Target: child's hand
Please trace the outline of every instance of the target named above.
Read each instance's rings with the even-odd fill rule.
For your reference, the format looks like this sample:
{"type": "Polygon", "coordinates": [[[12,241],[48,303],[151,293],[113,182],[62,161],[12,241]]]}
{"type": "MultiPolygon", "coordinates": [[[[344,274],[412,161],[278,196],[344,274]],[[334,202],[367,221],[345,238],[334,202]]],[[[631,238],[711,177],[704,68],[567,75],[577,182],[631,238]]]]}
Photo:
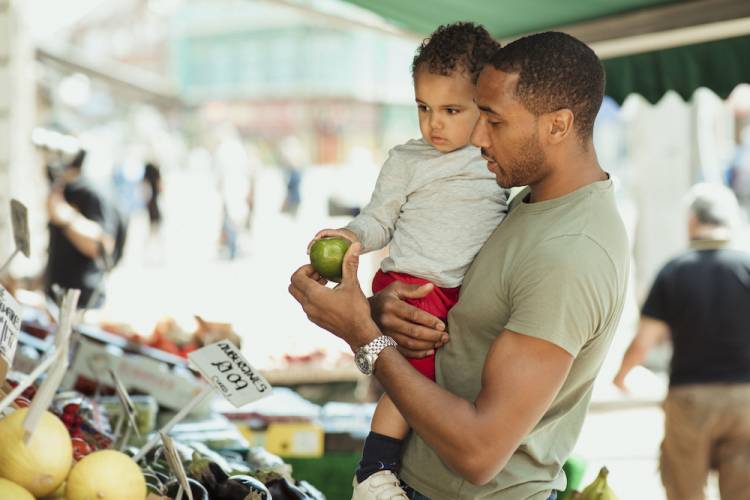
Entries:
{"type": "Polygon", "coordinates": [[[312,246],[316,241],[322,238],[327,237],[340,237],[349,240],[352,244],[359,243],[358,238],[355,233],[350,230],[343,228],[338,229],[324,229],[318,232],[314,237],[312,241],[310,241],[307,247],[307,254],[309,254],[312,246]]]}

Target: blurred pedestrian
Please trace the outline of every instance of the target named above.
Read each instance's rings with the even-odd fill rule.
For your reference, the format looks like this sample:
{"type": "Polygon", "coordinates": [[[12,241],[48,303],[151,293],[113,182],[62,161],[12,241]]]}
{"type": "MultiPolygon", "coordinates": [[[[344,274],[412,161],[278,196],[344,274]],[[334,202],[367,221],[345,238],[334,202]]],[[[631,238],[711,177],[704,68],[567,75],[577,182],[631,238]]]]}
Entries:
{"type": "Polygon", "coordinates": [[[49,222],[49,252],[45,278],[45,291],[50,298],[57,302],[56,290],[73,288],[80,289],[79,308],[100,307],[104,302],[104,272],[113,266],[119,258],[124,242],[124,235],[116,209],[100,190],[81,174],[87,151],[81,150],[69,161],[58,167],[48,167],[48,174],[51,185],[47,203],[49,222]]]}
{"type": "Polygon", "coordinates": [[[247,221],[250,216],[250,207],[248,201],[251,180],[248,154],[241,136],[235,127],[227,123],[219,127],[217,134],[217,142],[214,153],[214,168],[217,186],[222,206],[222,216],[220,238],[220,251],[223,257],[232,260],[239,256],[242,252],[240,236],[243,228],[247,227],[247,221]]]}
{"type": "Polygon", "coordinates": [[[145,251],[145,259],[148,264],[160,265],[164,263],[164,245],[161,228],[163,217],[160,203],[160,199],[163,188],[161,171],[158,165],[152,162],[147,162],[144,167],[142,182],[143,196],[148,217],[149,223],[149,232],[146,238],[145,251]]]}
{"type": "Polygon", "coordinates": [[[288,136],[282,140],[279,146],[279,161],[286,174],[286,195],[280,211],[295,217],[301,203],[301,189],[303,170],[308,162],[307,155],[303,144],[296,136],[288,136]]]}
{"type": "Polygon", "coordinates": [[[162,191],[162,180],[160,168],[152,162],[147,162],[144,168],[143,181],[145,191],[146,206],[148,214],[151,233],[158,233],[162,219],[162,214],[159,202],[159,197],[162,191]]]}
{"type": "Polygon", "coordinates": [[[661,477],[669,499],[695,500],[704,498],[704,487],[710,469],[718,470],[721,499],[750,499],[750,252],[729,248],[731,230],[739,214],[738,201],[729,189],[717,184],[698,184],[690,191],[688,226],[691,248],[665,265],[658,274],[644,305],[638,332],[624,355],[621,367],[614,380],[615,385],[627,392],[626,375],[637,365],[643,362],[652,347],[671,338],[674,350],[670,368],[669,390],[663,405],[665,416],[665,431],[660,462],[661,477]]]}

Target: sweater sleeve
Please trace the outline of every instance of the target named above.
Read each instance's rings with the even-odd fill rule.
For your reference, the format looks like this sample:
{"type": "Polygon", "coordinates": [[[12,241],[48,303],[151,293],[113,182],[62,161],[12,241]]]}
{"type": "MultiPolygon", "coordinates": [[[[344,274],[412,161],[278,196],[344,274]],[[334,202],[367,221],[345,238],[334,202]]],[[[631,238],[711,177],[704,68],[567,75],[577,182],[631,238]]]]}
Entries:
{"type": "Polygon", "coordinates": [[[345,227],[355,233],[363,246],[363,253],[383,248],[390,242],[403,205],[406,201],[411,177],[412,167],[404,161],[403,154],[394,149],[390,153],[379,174],[373,194],[369,204],[345,227]]]}

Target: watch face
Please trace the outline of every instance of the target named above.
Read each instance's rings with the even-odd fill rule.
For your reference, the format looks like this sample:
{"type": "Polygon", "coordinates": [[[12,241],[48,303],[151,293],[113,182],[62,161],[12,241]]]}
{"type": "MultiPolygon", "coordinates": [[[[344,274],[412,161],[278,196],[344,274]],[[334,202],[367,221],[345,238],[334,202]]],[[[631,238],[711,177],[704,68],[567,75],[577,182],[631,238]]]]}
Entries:
{"type": "Polygon", "coordinates": [[[359,349],[355,356],[355,363],[360,371],[365,374],[371,374],[372,370],[371,362],[366,349],[359,349]]]}

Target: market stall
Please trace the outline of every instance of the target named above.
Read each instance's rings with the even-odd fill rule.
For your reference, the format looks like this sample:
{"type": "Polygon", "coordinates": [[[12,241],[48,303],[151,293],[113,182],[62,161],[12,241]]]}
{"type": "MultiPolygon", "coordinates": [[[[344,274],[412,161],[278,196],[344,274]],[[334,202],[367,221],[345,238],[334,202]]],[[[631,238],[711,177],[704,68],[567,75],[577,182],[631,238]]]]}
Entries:
{"type": "MultiPolygon", "coordinates": [[[[246,499],[324,499],[323,492],[307,481],[294,477],[293,467],[284,458],[321,457],[323,450],[322,408],[282,388],[273,393],[272,384],[244,358],[236,344],[240,340],[230,332],[208,334],[205,329],[193,336],[190,350],[166,352],[167,339],[159,337],[146,342],[106,331],[101,325],[80,323],[84,311],[78,308],[79,290],[65,290],[59,305],[36,300],[36,294],[15,288],[14,293],[0,286],[0,363],[2,379],[0,389],[0,498],[133,499],[143,498],[246,499]]],[[[19,253],[28,253],[28,233],[25,207],[14,200],[12,224],[17,248],[7,261],[19,253]]]]}

